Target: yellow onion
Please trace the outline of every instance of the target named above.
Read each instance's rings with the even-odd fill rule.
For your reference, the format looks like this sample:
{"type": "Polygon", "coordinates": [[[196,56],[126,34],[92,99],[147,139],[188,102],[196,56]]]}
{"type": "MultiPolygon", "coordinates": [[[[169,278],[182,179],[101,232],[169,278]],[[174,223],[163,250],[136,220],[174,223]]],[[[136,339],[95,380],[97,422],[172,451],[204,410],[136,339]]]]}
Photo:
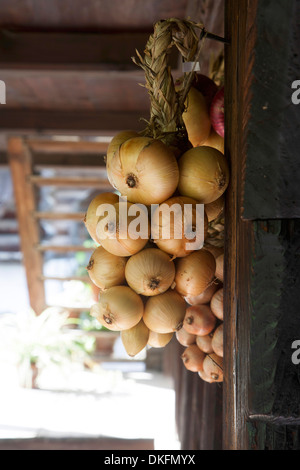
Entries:
{"type": "Polygon", "coordinates": [[[224,313],[222,312],[224,311],[223,304],[223,288],[219,288],[212,297],[210,303],[210,307],[213,313],[219,320],[223,320],[224,313]]]}
{"type": "Polygon", "coordinates": [[[90,258],[89,262],[87,266],[87,271],[90,278],[93,283],[98,287],[103,290],[113,286],[122,285],[125,281],[125,269],[127,258],[123,257],[119,257],[112,254],[107,251],[101,246],[100,246],[95,249],[90,258]]]}
{"type": "Polygon", "coordinates": [[[183,154],[179,160],[179,180],[178,189],[180,194],[186,196],[193,198],[204,204],[210,203],[216,200],[224,193],[228,186],[229,180],[229,169],[227,161],[223,154],[215,148],[205,146],[201,146],[189,150],[183,154]]]}
{"type": "Polygon", "coordinates": [[[217,354],[219,357],[223,357],[223,322],[222,324],[218,326],[214,332],[212,339],[212,344],[213,352],[217,354]]]}
{"type": "Polygon", "coordinates": [[[96,213],[99,206],[103,204],[114,204],[119,201],[119,197],[117,194],[110,192],[104,192],[96,196],[90,203],[87,210],[84,218],[84,222],[87,230],[92,239],[97,243],[99,243],[96,233],[96,229],[99,219],[96,213]]]}
{"type": "Polygon", "coordinates": [[[211,333],[214,329],[217,323],[217,319],[212,312],[209,306],[205,305],[199,305],[195,306],[191,306],[187,308],[183,324],[184,329],[188,332],[195,335],[200,336],[205,336],[211,333]]]}
{"type": "Polygon", "coordinates": [[[188,346],[196,343],[196,335],[192,334],[187,332],[183,326],[181,329],[175,332],[175,335],[178,342],[182,345],[187,347],[188,346]]]}
{"type": "Polygon", "coordinates": [[[205,376],[206,376],[213,382],[222,382],[223,380],[223,358],[219,357],[216,353],[207,354],[203,362],[203,369],[205,376]]]}
{"type": "Polygon", "coordinates": [[[168,333],[178,331],[182,326],[183,320],[185,315],[186,305],[185,301],[182,298],[176,291],[169,290],[164,293],[149,298],[146,303],[143,318],[146,325],[152,331],[159,333],[168,333]]]}
{"type": "Polygon", "coordinates": [[[145,204],[145,205],[158,204],[169,198],[174,192],[178,184],[179,174],[177,161],[172,150],[160,140],[147,137],[134,137],[124,142],[119,148],[108,162],[107,167],[107,171],[108,177],[111,183],[122,195],[127,197],[128,201],[145,204]]]}
{"type": "Polygon", "coordinates": [[[219,287],[219,286],[218,282],[214,282],[206,288],[202,293],[196,296],[187,296],[185,297],[185,301],[190,305],[196,305],[205,304],[209,303],[212,297],[219,287]]]}
{"type": "Polygon", "coordinates": [[[221,247],[216,246],[205,243],[204,248],[205,249],[214,255],[215,259],[219,256],[224,253],[224,249],[221,247]]]}
{"type": "Polygon", "coordinates": [[[100,217],[96,229],[96,233],[100,243],[107,251],[117,256],[128,257],[138,252],[145,247],[148,242],[150,234],[150,229],[148,221],[148,212],[141,207],[122,200],[112,206],[112,210],[100,217]],[[143,229],[141,235],[136,238],[132,236],[131,229],[132,225],[134,229],[138,225],[137,221],[139,217],[142,217],[141,222],[143,229]],[[134,213],[135,208],[141,215],[130,215],[132,210],[134,213]],[[124,227],[121,221],[124,216],[125,222],[124,227]]]}
{"type": "Polygon", "coordinates": [[[144,305],[141,297],[137,294],[128,286],[113,286],[100,294],[99,302],[95,304],[91,307],[90,314],[96,318],[100,323],[108,329],[114,331],[120,331],[132,328],[134,326],[141,320],[144,310],[144,305]]]}
{"type": "Polygon", "coordinates": [[[208,222],[210,222],[214,220],[221,215],[224,208],[224,203],[225,199],[224,194],[217,199],[209,204],[205,204],[205,212],[207,216],[208,220],[208,222]]]}
{"type": "Polygon", "coordinates": [[[121,331],[120,336],[124,347],[128,355],[132,357],[136,356],[140,352],[146,347],[148,341],[149,335],[149,330],[144,323],[142,318],[136,325],[129,329],[123,330],[121,331]]]}
{"type": "Polygon", "coordinates": [[[204,210],[203,217],[197,217],[197,206],[198,202],[194,199],[182,196],[174,196],[157,207],[154,211],[151,222],[151,234],[154,242],[160,249],[173,256],[173,260],[177,257],[183,257],[197,249],[201,248],[207,234],[208,226],[208,219],[204,210]],[[191,205],[191,215],[189,215],[189,211],[187,205],[191,205]],[[202,240],[201,246],[197,246],[197,241],[199,245],[202,240]],[[187,232],[185,234],[185,225],[187,232]],[[187,219],[191,216],[191,220],[187,219]]]}
{"type": "Polygon", "coordinates": [[[190,89],[185,103],[186,109],[183,113],[182,116],[187,132],[189,140],[194,148],[204,143],[208,138],[210,134],[211,128],[211,123],[209,115],[209,111],[207,105],[206,100],[201,92],[192,86],[190,89]]]}
{"type": "Polygon", "coordinates": [[[203,369],[202,371],[198,371],[198,374],[200,378],[204,381],[209,383],[213,383],[215,381],[205,373],[203,369]]]}
{"type": "Polygon", "coordinates": [[[125,272],[125,277],[128,284],[133,290],[139,294],[147,296],[153,296],[165,292],[173,284],[175,276],[175,267],[174,262],[170,260],[170,256],[166,253],[156,248],[146,248],[138,253],[130,257],[126,265],[125,272]]]}
{"type": "Polygon", "coordinates": [[[201,249],[190,254],[183,258],[179,258],[176,263],[176,273],[175,277],[176,289],[181,295],[185,297],[198,295],[205,291],[213,282],[215,277],[215,270],[216,262],[214,257],[211,253],[204,249],[201,249]]]}
{"type": "Polygon", "coordinates": [[[220,254],[216,259],[216,269],[215,274],[217,278],[218,279],[223,282],[224,278],[224,254],[220,254]]]}
{"type": "Polygon", "coordinates": [[[205,353],[199,349],[197,345],[195,344],[191,344],[193,345],[188,346],[185,350],[181,356],[184,365],[186,369],[190,371],[197,372],[203,370],[203,364],[205,357],[205,353]]]}
{"type": "Polygon", "coordinates": [[[112,139],[109,144],[107,150],[106,159],[106,163],[108,166],[109,162],[122,143],[131,138],[136,137],[139,135],[136,131],[130,130],[125,130],[116,134],[112,139]]]}
{"type": "Polygon", "coordinates": [[[224,154],[224,138],[217,133],[212,127],[211,130],[210,134],[208,138],[202,145],[211,147],[215,148],[224,154]]]}
{"type": "Polygon", "coordinates": [[[207,354],[215,352],[214,351],[212,345],[212,339],[213,333],[209,333],[209,334],[202,336],[198,335],[197,337],[196,335],[196,343],[199,348],[205,353],[207,354]]]}
{"type": "Polygon", "coordinates": [[[164,347],[170,342],[173,337],[174,333],[173,332],[167,333],[159,333],[149,330],[149,334],[148,345],[155,348],[160,348],[164,347]]]}

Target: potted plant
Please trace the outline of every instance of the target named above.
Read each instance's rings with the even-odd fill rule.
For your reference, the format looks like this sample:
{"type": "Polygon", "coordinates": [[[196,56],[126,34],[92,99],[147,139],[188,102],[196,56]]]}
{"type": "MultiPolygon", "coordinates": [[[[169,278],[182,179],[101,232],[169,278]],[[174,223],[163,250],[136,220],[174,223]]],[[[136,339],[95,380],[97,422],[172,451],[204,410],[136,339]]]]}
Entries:
{"type": "Polygon", "coordinates": [[[75,329],[67,328],[71,321],[68,312],[56,307],[51,307],[44,310],[40,315],[36,315],[33,310],[16,314],[11,314],[3,315],[0,320],[0,343],[1,353],[9,357],[17,367],[20,379],[21,386],[29,388],[37,388],[37,382],[40,372],[50,364],[54,364],[60,367],[78,361],[83,364],[93,352],[95,348],[95,342],[93,338],[81,334],[75,329]]]}

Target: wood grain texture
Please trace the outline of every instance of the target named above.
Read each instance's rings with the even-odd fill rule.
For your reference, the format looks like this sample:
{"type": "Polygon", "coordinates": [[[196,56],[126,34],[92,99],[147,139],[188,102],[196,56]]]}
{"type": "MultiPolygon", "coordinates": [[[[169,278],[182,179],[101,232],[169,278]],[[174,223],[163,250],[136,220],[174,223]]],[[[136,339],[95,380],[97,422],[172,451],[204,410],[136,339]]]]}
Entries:
{"type": "Polygon", "coordinates": [[[280,0],[276,2],[258,2],[255,24],[257,39],[253,45],[253,55],[252,74],[250,86],[251,98],[251,119],[247,124],[247,161],[242,212],[242,216],[246,219],[291,218],[300,216],[300,168],[298,162],[298,156],[294,149],[300,149],[300,135],[299,131],[300,115],[300,105],[292,104],[292,82],[300,78],[300,61],[299,57],[300,43],[300,31],[299,27],[300,9],[300,0],[294,0],[288,1],[280,0]]]}

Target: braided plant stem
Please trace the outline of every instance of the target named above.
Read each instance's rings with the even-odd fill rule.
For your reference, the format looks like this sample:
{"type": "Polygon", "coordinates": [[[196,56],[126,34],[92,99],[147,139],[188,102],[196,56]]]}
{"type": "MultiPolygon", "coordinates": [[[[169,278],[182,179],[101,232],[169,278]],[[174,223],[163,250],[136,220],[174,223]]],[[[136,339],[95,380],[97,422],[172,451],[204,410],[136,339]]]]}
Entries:
{"type": "Polygon", "coordinates": [[[176,91],[168,60],[169,55],[173,46],[177,48],[181,55],[184,61],[196,61],[198,52],[199,38],[196,31],[203,29],[203,25],[186,20],[181,20],[174,18],[158,21],[154,26],[154,32],[149,38],[144,51],[144,58],[136,50],[137,58],[132,58],[133,61],[144,70],[146,82],[146,87],[150,96],[150,119],[144,132],[144,135],[148,135],[162,140],[169,145],[173,145],[186,146],[188,141],[184,124],[182,118],[185,100],[194,76],[194,72],[185,73],[182,86],[176,91]]]}

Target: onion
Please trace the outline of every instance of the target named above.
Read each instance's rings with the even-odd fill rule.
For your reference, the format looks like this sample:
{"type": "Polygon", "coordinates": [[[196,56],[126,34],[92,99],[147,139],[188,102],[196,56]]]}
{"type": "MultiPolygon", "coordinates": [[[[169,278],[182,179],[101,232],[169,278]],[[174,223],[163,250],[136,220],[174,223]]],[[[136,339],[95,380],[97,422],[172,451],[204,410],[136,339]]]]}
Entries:
{"type": "Polygon", "coordinates": [[[196,343],[199,348],[205,353],[207,354],[215,352],[214,351],[212,345],[212,333],[202,336],[196,336],[196,343]]]}
{"type": "Polygon", "coordinates": [[[215,381],[205,373],[203,369],[202,371],[198,371],[198,374],[200,378],[204,381],[209,383],[213,383],[215,381]]]}
{"type": "Polygon", "coordinates": [[[206,355],[206,356],[203,362],[203,370],[205,375],[213,382],[222,382],[223,380],[223,358],[220,357],[214,353],[213,353],[206,355]]]}
{"type": "Polygon", "coordinates": [[[137,294],[128,286],[114,286],[101,293],[99,302],[91,307],[90,314],[96,318],[100,323],[108,329],[114,331],[120,331],[132,328],[134,326],[140,321],[143,315],[144,307],[141,297],[137,294]]]}
{"type": "Polygon", "coordinates": [[[205,243],[204,248],[205,249],[214,255],[215,259],[219,256],[224,253],[224,249],[221,247],[216,246],[212,245],[208,244],[210,243],[205,243]]]}
{"type": "Polygon", "coordinates": [[[90,203],[84,218],[84,222],[87,230],[92,239],[97,243],[99,243],[96,233],[96,229],[99,219],[96,213],[98,208],[102,204],[114,204],[119,201],[119,197],[117,194],[110,192],[105,192],[96,196],[90,203]]]}
{"type": "Polygon", "coordinates": [[[157,207],[152,216],[151,225],[152,233],[151,233],[154,243],[162,250],[174,256],[173,259],[177,257],[183,257],[195,250],[202,247],[208,230],[208,219],[204,210],[202,218],[200,212],[197,207],[198,201],[189,197],[179,196],[174,196],[157,207]],[[190,205],[191,209],[190,211],[187,205],[190,205]]]}
{"type": "Polygon", "coordinates": [[[220,288],[213,296],[210,303],[210,307],[213,313],[218,319],[223,321],[223,310],[224,312],[223,305],[223,288],[220,288]]]}
{"type": "Polygon", "coordinates": [[[196,73],[192,85],[199,91],[200,91],[205,98],[207,103],[209,109],[214,97],[218,91],[218,87],[216,83],[210,78],[204,74],[196,73]]]}
{"type": "Polygon", "coordinates": [[[94,251],[91,256],[87,267],[87,271],[90,278],[93,283],[98,287],[103,290],[113,286],[122,285],[125,281],[125,268],[127,260],[126,258],[116,256],[108,252],[101,246],[98,246],[94,251]]]}
{"type": "Polygon", "coordinates": [[[179,180],[178,189],[180,194],[186,196],[193,198],[204,204],[211,203],[220,197],[224,193],[228,186],[229,182],[229,169],[227,161],[224,155],[215,148],[206,146],[200,146],[189,150],[182,155],[179,160],[179,180]]]}
{"type": "Polygon", "coordinates": [[[169,290],[164,293],[149,298],[146,303],[143,319],[146,325],[152,331],[159,333],[168,333],[178,331],[182,326],[183,320],[185,315],[186,305],[185,301],[182,298],[176,291],[169,290]]]}
{"type": "Polygon", "coordinates": [[[149,334],[148,345],[155,348],[161,348],[165,346],[170,342],[173,337],[174,333],[173,332],[167,333],[163,333],[165,334],[154,332],[149,330],[149,334]]]}
{"type": "Polygon", "coordinates": [[[130,130],[125,130],[118,133],[113,137],[108,146],[106,158],[106,165],[109,162],[122,143],[131,138],[136,137],[139,135],[136,131],[130,130]]]}
{"type": "Polygon", "coordinates": [[[214,201],[205,205],[205,212],[207,216],[208,220],[208,222],[210,222],[214,220],[221,215],[222,212],[224,208],[224,206],[225,198],[223,194],[222,196],[214,201]]]}
{"type": "Polygon", "coordinates": [[[167,291],[173,283],[175,276],[175,267],[174,262],[170,260],[170,256],[166,253],[156,248],[146,248],[138,253],[130,257],[126,265],[125,272],[125,277],[128,284],[133,290],[139,294],[147,296],[153,296],[167,291]]]}
{"type": "Polygon", "coordinates": [[[178,342],[182,345],[187,347],[188,346],[192,344],[195,344],[196,340],[196,335],[189,333],[183,328],[179,329],[181,330],[176,331],[175,335],[178,342]]]}
{"type": "Polygon", "coordinates": [[[123,330],[120,335],[123,345],[128,355],[132,357],[136,356],[140,352],[146,347],[148,341],[149,335],[149,330],[144,323],[142,318],[136,325],[129,329],[123,330]]]}
{"type": "Polygon", "coordinates": [[[205,357],[205,353],[199,349],[197,345],[195,344],[194,344],[187,347],[181,356],[184,365],[186,369],[193,372],[197,372],[203,370],[203,364],[205,357]]]}
{"type": "Polygon", "coordinates": [[[213,352],[217,354],[219,357],[223,357],[223,322],[222,324],[218,326],[214,332],[212,339],[212,344],[213,352]]]}
{"type": "Polygon", "coordinates": [[[122,195],[127,197],[128,201],[145,204],[145,205],[158,204],[169,198],[174,192],[178,184],[179,174],[177,161],[172,150],[160,140],[146,137],[135,137],[124,142],[115,153],[113,157],[107,162],[107,171],[108,177],[111,183],[122,195]]]}
{"type": "Polygon", "coordinates": [[[117,256],[128,257],[138,252],[145,247],[148,242],[150,234],[150,230],[148,222],[148,212],[141,207],[125,201],[120,201],[112,206],[112,210],[108,212],[108,215],[101,216],[97,225],[96,231],[97,237],[102,246],[109,252],[117,256]],[[134,238],[130,229],[137,227],[137,219],[141,217],[141,223],[143,230],[139,237],[137,233],[138,238],[134,238]],[[136,211],[140,212],[140,216],[130,215],[132,210],[132,214],[136,211]],[[122,220],[126,221],[123,228],[122,220]]]}
{"type": "Polygon", "coordinates": [[[210,285],[200,294],[196,296],[187,296],[185,297],[185,301],[190,305],[196,305],[205,304],[209,303],[212,297],[220,285],[216,282],[215,282],[210,285]]]}
{"type": "Polygon", "coordinates": [[[216,269],[215,274],[217,278],[218,279],[223,282],[224,278],[224,254],[220,254],[216,259],[216,269]]]}
{"type": "Polygon", "coordinates": [[[217,93],[214,98],[211,104],[209,112],[212,126],[217,133],[218,134],[222,137],[224,138],[224,87],[222,87],[217,93]]]}
{"type": "Polygon", "coordinates": [[[206,290],[214,281],[216,261],[213,255],[205,249],[201,249],[190,254],[183,258],[179,258],[176,263],[176,273],[175,277],[176,289],[183,297],[198,295],[206,290]]]}
{"type": "Polygon", "coordinates": [[[217,320],[208,305],[199,305],[197,306],[191,306],[186,309],[186,313],[184,319],[183,325],[185,330],[190,333],[200,336],[205,336],[212,332],[216,325],[217,320]]]}
{"type": "Polygon", "coordinates": [[[202,93],[192,86],[189,91],[187,97],[185,105],[187,109],[183,112],[182,117],[185,125],[189,140],[194,148],[204,143],[207,139],[210,133],[211,129],[211,123],[210,119],[209,112],[206,101],[202,93]]]}
{"type": "Polygon", "coordinates": [[[202,145],[212,147],[218,150],[223,154],[224,154],[224,138],[222,137],[212,128],[210,134],[208,138],[202,145]]]}

